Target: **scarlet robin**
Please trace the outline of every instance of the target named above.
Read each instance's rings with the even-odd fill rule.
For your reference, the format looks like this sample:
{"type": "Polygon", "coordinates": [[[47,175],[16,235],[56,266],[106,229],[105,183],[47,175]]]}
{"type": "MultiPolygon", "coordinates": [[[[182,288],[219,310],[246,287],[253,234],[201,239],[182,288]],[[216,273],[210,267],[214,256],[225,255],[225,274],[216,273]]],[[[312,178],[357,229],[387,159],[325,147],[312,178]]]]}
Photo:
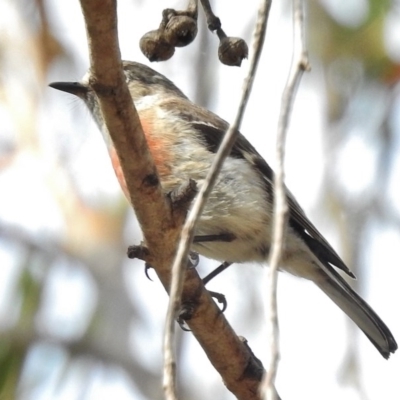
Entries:
{"type": "MultiPolygon", "coordinates": [[[[204,180],[224,134],[229,124],[210,111],[193,103],[167,78],[141,63],[124,61],[123,68],[132,99],[138,112],[149,147],[157,167],[163,190],[168,193],[192,178],[200,186],[204,180]]],[[[243,135],[239,136],[230,154],[227,158],[197,226],[196,235],[198,239],[193,245],[193,250],[209,258],[235,263],[252,262],[263,263],[267,261],[271,243],[272,200],[273,192],[273,171],[265,161],[243,135]]],[[[351,277],[356,278],[336,252],[307,217],[291,193],[287,190],[287,199],[289,207],[289,216],[280,268],[297,276],[311,280],[341,308],[359,327],[385,359],[397,350],[397,343],[387,326],[373,310],[349,285],[336,270],[340,270],[351,277]]],[[[113,166],[122,188],[126,195],[126,184],[119,161],[104,123],[97,98],[90,86],[88,73],[81,82],[56,82],[49,86],[76,95],[85,102],[102,132],[108,146],[113,166]]]]}

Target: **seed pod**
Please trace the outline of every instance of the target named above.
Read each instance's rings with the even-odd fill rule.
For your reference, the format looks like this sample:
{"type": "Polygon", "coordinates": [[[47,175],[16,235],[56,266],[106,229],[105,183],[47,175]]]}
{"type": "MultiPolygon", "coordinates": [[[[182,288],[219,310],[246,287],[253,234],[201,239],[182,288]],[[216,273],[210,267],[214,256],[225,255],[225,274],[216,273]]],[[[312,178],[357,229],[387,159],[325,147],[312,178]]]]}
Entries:
{"type": "Polygon", "coordinates": [[[171,58],[174,54],[175,50],[174,46],[169,43],[165,38],[162,31],[161,33],[159,30],[148,31],[145,35],[141,37],[139,45],[142,52],[151,62],[157,61],[165,61],[171,58]]]}
{"type": "Polygon", "coordinates": [[[189,16],[181,15],[175,15],[170,18],[166,26],[164,33],[165,40],[172,45],[176,47],[183,47],[189,44],[193,41],[197,34],[197,21],[193,18],[189,16]]]}
{"type": "Polygon", "coordinates": [[[220,41],[218,52],[218,56],[220,61],[224,64],[230,66],[241,66],[242,60],[248,57],[248,47],[246,43],[243,39],[235,37],[223,37],[220,41]]]}

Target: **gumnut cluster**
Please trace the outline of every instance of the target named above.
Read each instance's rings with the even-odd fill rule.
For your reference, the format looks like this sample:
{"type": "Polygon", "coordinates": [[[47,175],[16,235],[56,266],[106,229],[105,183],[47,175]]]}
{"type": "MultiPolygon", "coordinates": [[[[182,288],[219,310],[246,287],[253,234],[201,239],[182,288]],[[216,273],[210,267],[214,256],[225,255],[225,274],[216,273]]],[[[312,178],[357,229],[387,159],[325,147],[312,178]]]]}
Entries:
{"type": "MultiPolygon", "coordinates": [[[[191,0],[187,10],[181,11],[177,11],[173,9],[165,9],[162,14],[162,20],[158,29],[147,32],[140,40],[140,47],[143,54],[152,62],[166,61],[174,55],[176,47],[184,47],[191,43],[195,38],[198,32],[197,21],[197,1],[191,0]]],[[[219,39],[218,56],[221,63],[230,66],[241,66],[243,59],[248,57],[248,47],[245,41],[240,38],[227,36],[221,27],[220,19],[213,14],[208,0],[201,0],[205,14],[208,27],[211,32],[216,32],[219,39]]]]}
{"type": "Polygon", "coordinates": [[[176,47],[184,47],[191,43],[195,38],[197,34],[197,12],[196,14],[186,11],[176,11],[172,9],[164,9],[163,14],[162,21],[158,29],[146,33],[140,40],[140,48],[143,53],[151,62],[156,61],[165,61],[169,59],[173,56],[176,47]]]}

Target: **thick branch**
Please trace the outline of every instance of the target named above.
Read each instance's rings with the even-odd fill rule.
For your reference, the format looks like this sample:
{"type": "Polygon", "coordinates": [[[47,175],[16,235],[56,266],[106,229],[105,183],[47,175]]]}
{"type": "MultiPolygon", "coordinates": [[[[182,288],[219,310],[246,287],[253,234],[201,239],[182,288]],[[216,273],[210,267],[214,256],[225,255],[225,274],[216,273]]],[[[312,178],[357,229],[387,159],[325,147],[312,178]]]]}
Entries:
{"type": "MultiPolygon", "coordinates": [[[[131,200],[144,235],[149,251],[148,261],[153,267],[168,292],[170,285],[170,270],[177,240],[180,233],[180,221],[176,221],[168,203],[163,196],[157,173],[149,151],[122,72],[117,32],[116,0],[80,0],[86,23],[89,45],[92,74],[91,84],[98,97],[105,122],[109,131],[121,163],[131,200]]],[[[188,270],[185,275],[182,293],[182,304],[191,304],[193,313],[188,325],[206,353],[211,362],[221,375],[228,389],[232,391],[239,400],[259,399],[258,387],[262,372],[251,351],[236,335],[204,287],[196,271],[188,270]]]]}

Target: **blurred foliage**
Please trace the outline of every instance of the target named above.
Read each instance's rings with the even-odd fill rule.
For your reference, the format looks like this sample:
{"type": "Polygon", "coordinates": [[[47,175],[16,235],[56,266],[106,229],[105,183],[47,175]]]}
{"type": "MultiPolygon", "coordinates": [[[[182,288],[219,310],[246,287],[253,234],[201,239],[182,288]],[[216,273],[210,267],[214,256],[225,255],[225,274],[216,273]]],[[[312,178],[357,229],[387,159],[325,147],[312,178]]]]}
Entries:
{"type": "MultiPolygon", "coordinates": [[[[349,1],[355,8],[350,10],[346,5],[332,2],[310,1],[308,9],[310,21],[308,35],[311,54],[322,64],[323,69],[327,103],[326,108],[326,131],[324,135],[326,162],[324,185],[322,190],[326,204],[334,220],[339,221],[342,241],[342,248],[346,250],[344,257],[359,279],[355,284],[360,292],[363,279],[363,244],[370,226],[377,221],[399,229],[399,216],[389,197],[390,171],[398,149],[394,144],[399,133],[395,131],[394,119],[397,112],[396,99],[398,95],[398,84],[400,77],[400,52],[394,55],[390,54],[388,41],[392,32],[390,22],[399,18],[400,14],[398,3],[387,0],[349,1]],[[366,150],[371,152],[374,173],[369,176],[365,185],[353,191],[339,182],[346,181],[346,171],[339,172],[343,165],[357,165],[359,157],[363,157],[366,150]],[[344,161],[343,156],[350,145],[352,149],[349,161],[344,161]]],[[[360,378],[361,369],[359,355],[354,345],[350,340],[340,377],[343,382],[353,384],[358,388],[361,398],[366,398],[360,378]]],[[[359,175],[359,182],[369,172],[364,171],[359,175]]],[[[354,331],[354,325],[348,324],[349,331],[354,331]]]]}
{"type": "Polygon", "coordinates": [[[324,7],[320,1],[310,1],[308,9],[310,22],[308,35],[310,50],[323,63],[327,76],[326,83],[328,87],[329,109],[329,116],[334,119],[341,118],[346,104],[339,90],[352,85],[354,80],[360,78],[361,73],[364,81],[375,82],[388,86],[396,84],[400,77],[400,54],[396,54],[399,59],[395,60],[389,55],[385,37],[387,21],[389,16],[399,16],[399,10],[391,7],[392,2],[388,0],[376,0],[352,2],[359,5],[358,14],[352,15],[350,10],[338,4],[336,7],[341,14],[335,16],[324,7]],[[329,73],[337,75],[334,79],[329,79],[329,73]],[[346,19],[347,24],[337,18],[346,19]]]}

